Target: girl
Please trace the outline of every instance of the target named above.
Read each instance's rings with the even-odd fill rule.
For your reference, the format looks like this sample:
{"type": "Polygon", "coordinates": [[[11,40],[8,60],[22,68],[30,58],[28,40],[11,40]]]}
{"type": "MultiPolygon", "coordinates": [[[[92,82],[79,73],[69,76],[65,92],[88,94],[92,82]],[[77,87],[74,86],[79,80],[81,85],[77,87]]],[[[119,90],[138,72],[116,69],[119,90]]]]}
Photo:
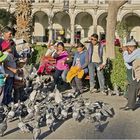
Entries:
{"type": "MultiPolygon", "coordinates": [[[[84,74],[87,74],[88,72],[88,68],[87,68],[89,60],[88,62],[88,54],[86,50],[85,51],[85,46],[81,43],[79,43],[77,47],[77,51],[74,56],[74,58],[72,66],[75,67],[73,66],[78,66],[79,70],[77,71],[84,70],[84,74]]],[[[78,78],[78,76],[75,76],[72,81],[71,84],[72,88],[74,93],[78,93],[79,94],[83,93],[82,78],[78,78]]]]}

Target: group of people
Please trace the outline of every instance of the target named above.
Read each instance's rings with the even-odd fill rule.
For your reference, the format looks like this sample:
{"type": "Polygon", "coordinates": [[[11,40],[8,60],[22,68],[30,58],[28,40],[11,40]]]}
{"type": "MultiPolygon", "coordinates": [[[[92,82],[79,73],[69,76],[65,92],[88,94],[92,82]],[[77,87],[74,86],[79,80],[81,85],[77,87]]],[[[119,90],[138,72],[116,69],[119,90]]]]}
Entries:
{"type": "MultiPolygon", "coordinates": [[[[96,34],[92,34],[89,41],[86,46],[81,43],[78,43],[76,47],[77,51],[73,54],[66,50],[63,43],[61,42],[58,43],[53,46],[49,47],[49,48],[46,55],[51,55],[56,60],[56,64],[54,76],[54,82],[56,86],[59,82],[61,77],[65,82],[69,82],[72,88],[72,92],[74,93],[78,93],[80,94],[84,92],[83,80],[84,76],[88,74],[90,78],[89,80],[90,90],[91,93],[96,92],[100,92],[106,95],[105,90],[105,81],[104,74],[103,72],[106,64],[107,58],[106,56],[105,45],[98,41],[98,35],[96,34]],[[96,75],[98,80],[99,86],[99,90],[97,90],[95,82],[95,77],[96,75]]],[[[128,85],[126,99],[127,97],[128,101],[127,106],[120,108],[126,111],[127,110],[135,110],[136,108],[136,100],[139,93],[140,87],[140,48],[136,48],[138,47],[137,43],[134,39],[130,39],[122,48],[124,61],[127,69],[127,78],[129,83],[128,85]]]]}
{"type": "MultiPolygon", "coordinates": [[[[12,29],[9,27],[5,27],[3,30],[3,35],[0,39],[0,105],[5,104],[3,105],[8,105],[10,102],[14,100],[13,97],[12,93],[14,81],[14,79],[19,79],[18,74],[20,70],[20,69],[17,68],[20,66],[20,63],[17,63],[17,61],[20,57],[16,50],[16,45],[12,39],[12,29]]],[[[23,80],[22,78],[18,80],[23,80]]]]}
{"type": "Polygon", "coordinates": [[[95,34],[91,35],[91,36],[87,46],[81,43],[78,43],[76,47],[76,51],[72,52],[72,50],[66,50],[64,44],[61,42],[56,43],[53,45],[48,44],[48,49],[46,54],[47,58],[49,56],[53,57],[56,61],[55,67],[55,71],[53,76],[55,85],[58,85],[60,81],[60,77],[64,82],[69,82],[72,88],[72,92],[80,94],[84,92],[83,82],[82,84],[82,82],[85,75],[89,74],[90,80],[90,92],[98,92],[105,93],[105,81],[103,71],[104,68],[106,63],[106,59],[105,46],[101,43],[98,40],[98,35],[96,34],[95,34]],[[98,78],[99,86],[100,87],[99,90],[97,90],[95,82],[95,74],[98,78]]]}
{"type": "MultiPolygon", "coordinates": [[[[84,92],[83,80],[88,73],[90,80],[89,78],[90,91],[91,93],[96,92],[100,92],[105,94],[105,80],[103,71],[105,67],[107,58],[106,56],[105,45],[99,41],[97,34],[92,34],[89,41],[88,41],[87,45],[81,44],[83,43],[78,43],[74,50],[76,49],[76,51],[72,51],[73,47],[66,49],[63,42],[53,43],[54,44],[49,43],[46,55],[47,58],[53,58],[55,61],[53,79],[54,77],[54,84],[58,86],[61,80],[65,83],[70,83],[73,93],[76,94],[76,93],[80,94],[84,92]],[[95,77],[97,77],[99,85],[99,90],[97,90],[95,77]]],[[[0,40],[0,104],[8,105],[13,99],[12,91],[14,82],[16,78],[21,81],[24,79],[18,79],[18,75],[20,68],[21,63],[17,63],[20,57],[16,50],[16,45],[12,39],[12,31],[10,27],[5,27],[3,31],[3,36],[0,40]]],[[[137,44],[135,40],[129,40],[122,48],[124,61],[126,65],[127,69],[127,76],[129,83],[127,95],[128,102],[126,106],[120,109],[127,110],[136,110],[136,98],[139,93],[140,85],[140,48],[137,48],[137,44]]],[[[47,65],[48,69],[50,65],[47,65]]],[[[49,63],[51,61],[46,61],[49,63]]]]}

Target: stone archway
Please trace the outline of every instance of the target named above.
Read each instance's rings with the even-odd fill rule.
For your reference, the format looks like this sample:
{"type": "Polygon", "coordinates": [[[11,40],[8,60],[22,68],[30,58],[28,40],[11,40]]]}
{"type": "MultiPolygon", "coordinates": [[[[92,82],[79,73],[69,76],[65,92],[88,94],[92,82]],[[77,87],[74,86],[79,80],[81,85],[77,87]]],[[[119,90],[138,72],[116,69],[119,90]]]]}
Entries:
{"type": "Polygon", "coordinates": [[[122,21],[125,21],[131,30],[131,31],[128,37],[129,39],[132,35],[137,41],[140,41],[140,35],[139,37],[140,29],[140,16],[134,13],[129,13],[125,15],[122,19],[122,21]]]}
{"type": "Polygon", "coordinates": [[[34,13],[33,18],[34,31],[33,34],[35,41],[40,42],[44,42],[48,41],[48,16],[45,12],[41,11],[36,11],[38,12],[34,13]]]}
{"type": "Polygon", "coordinates": [[[71,35],[70,30],[70,15],[69,17],[68,13],[64,12],[57,12],[54,16],[52,20],[53,24],[53,39],[58,40],[62,40],[65,44],[65,42],[69,42],[70,38],[70,33],[71,35]]]}
{"type": "Polygon", "coordinates": [[[106,33],[106,25],[107,21],[106,20],[107,16],[107,12],[106,12],[104,13],[103,13],[98,17],[97,22],[97,33],[101,38],[101,35],[106,33]]]}
{"type": "Polygon", "coordinates": [[[76,42],[80,40],[86,39],[87,38],[91,35],[93,30],[92,31],[93,25],[93,20],[92,15],[91,15],[87,12],[81,12],[77,14],[75,20],[75,34],[76,32],[75,36],[75,40],[76,42]]]}

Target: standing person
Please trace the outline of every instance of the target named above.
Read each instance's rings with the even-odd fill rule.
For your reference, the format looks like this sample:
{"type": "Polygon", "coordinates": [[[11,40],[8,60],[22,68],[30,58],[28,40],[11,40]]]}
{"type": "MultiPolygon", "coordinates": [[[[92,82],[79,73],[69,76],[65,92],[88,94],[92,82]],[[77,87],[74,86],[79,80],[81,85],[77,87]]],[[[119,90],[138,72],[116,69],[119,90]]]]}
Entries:
{"type": "Polygon", "coordinates": [[[5,73],[3,65],[3,63],[6,59],[8,55],[7,54],[3,54],[0,50],[0,105],[1,105],[3,100],[4,94],[5,78],[8,76],[5,74],[5,73]]]}
{"type": "Polygon", "coordinates": [[[96,34],[92,34],[90,40],[91,38],[91,42],[89,48],[88,46],[89,59],[89,63],[88,68],[89,68],[90,84],[90,93],[95,92],[95,70],[97,70],[97,75],[99,83],[100,88],[100,92],[104,94],[105,86],[105,81],[103,73],[103,69],[106,63],[106,59],[105,48],[103,45],[98,42],[98,35],[96,34]]]}
{"type": "Polygon", "coordinates": [[[4,63],[5,73],[9,75],[5,82],[4,95],[3,102],[6,106],[7,105],[12,101],[12,92],[14,77],[17,72],[16,65],[15,61],[14,56],[12,53],[11,45],[10,42],[4,41],[3,40],[2,45],[1,43],[3,53],[8,55],[6,61],[4,63]]]}
{"type": "Polygon", "coordinates": [[[55,53],[53,57],[56,59],[56,67],[54,75],[54,82],[57,86],[58,85],[60,76],[64,75],[62,76],[64,77],[62,77],[64,81],[65,81],[67,73],[69,69],[69,68],[68,64],[65,63],[68,57],[68,55],[67,51],[66,51],[63,43],[61,42],[60,41],[57,45],[57,52],[55,53]]]}
{"type": "MultiPolygon", "coordinates": [[[[17,53],[16,46],[16,45],[12,38],[13,36],[13,31],[10,27],[6,26],[3,30],[3,41],[7,41],[5,42],[13,44],[11,45],[12,49],[12,52],[15,58],[19,58],[21,56],[17,53]]],[[[1,49],[2,51],[2,48],[1,49]]]]}
{"type": "MultiPolygon", "coordinates": [[[[78,43],[77,50],[77,52],[75,53],[73,62],[72,67],[76,69],[73,69],[74,71],[77,70],[77,74],[78,74],[79,71],[82,75],[81,71],[82,72],[83,70],[83,74],[87,74],[88,72],[88,61],[89,63],[88,57],[88,53],[85,49],[85,47],[82,43],[78,43]],[[78,70],[77,68],[78,66],[78,70]]],[[[71,84],[73,92],[76,93],[80,94],[83,93],[84,89],[83,91],[82,79],[84,75],[79,78],[78,75],[76,75],[72,80],[71,84]]]]}
{"type": "Polygon", "coordinates": [[[137,48],[136,46],[136,42],[133,40],[129,42],[126,45],[126,47],[123,47],[123,56],[125,63],[133,64],[132,65],[132,78],[133,78],[131,82],[128,87],[128,101],[125,107],[120,108],[120,109],[124,109],[125,111],[130,110],[135,110],[136,108],[135,103],[136,105],[136,101],[137,95],[140,89],[140,48],[137,48]]]}

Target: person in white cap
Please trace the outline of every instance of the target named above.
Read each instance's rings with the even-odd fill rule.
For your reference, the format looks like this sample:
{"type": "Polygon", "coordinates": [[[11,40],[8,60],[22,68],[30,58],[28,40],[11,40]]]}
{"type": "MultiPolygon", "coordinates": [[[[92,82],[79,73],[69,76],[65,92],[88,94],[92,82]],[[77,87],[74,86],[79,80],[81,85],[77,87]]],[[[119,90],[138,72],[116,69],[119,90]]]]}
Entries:
{"type": "Polygon", "coordinates": [[[123,55],[124,61],[130,65],[132,65],[132,78],[133,78],[128,88],[128,101],[126,106],[119,109],[124,109],[125,111],[130,110],[135,110],[136,108],[136,101],[137,95],[140,89],[140,48],[137,48],[137,45],[135,41],[134,40],[130,40],[132,41],[126,43],[126,46],[122,48],[123,50],[123,55]]]}

